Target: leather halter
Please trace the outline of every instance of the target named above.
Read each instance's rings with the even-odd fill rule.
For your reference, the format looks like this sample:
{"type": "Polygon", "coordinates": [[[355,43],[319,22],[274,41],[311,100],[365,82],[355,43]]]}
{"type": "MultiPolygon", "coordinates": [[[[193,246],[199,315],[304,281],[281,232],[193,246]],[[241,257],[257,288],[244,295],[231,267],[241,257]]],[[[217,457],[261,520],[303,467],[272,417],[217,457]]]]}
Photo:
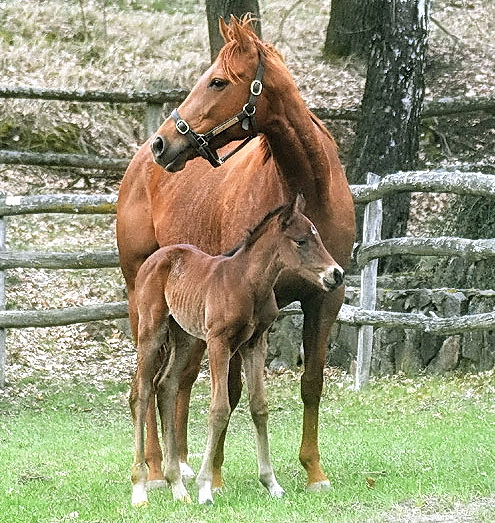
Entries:
{"type": "Polygon", "coordinates": [[[243,110],[224,122],[216,126],[207,133],[197,133],[193,131],[187,122],[180,117],[177,108],[172,111],[171,116],[176,123],[176,130],[187,138],[194,149],[214,167],[218,167],[247,144],[252,139],[257,136],[258,132],[255,119],[256,105],[257,100],[263,89],[262,79],[264,71],[264,65],[260,56],[260,59],[255,78],[251,84],[250,89],[250,95],[247,103],[243,106],[243,110]],[[210,141],[215,137],[239,122],[245,131],[252,129],[252,134],[242,141],[239,145],[222,157],[218,156],[217,151],[210,146],[210,141]]]}

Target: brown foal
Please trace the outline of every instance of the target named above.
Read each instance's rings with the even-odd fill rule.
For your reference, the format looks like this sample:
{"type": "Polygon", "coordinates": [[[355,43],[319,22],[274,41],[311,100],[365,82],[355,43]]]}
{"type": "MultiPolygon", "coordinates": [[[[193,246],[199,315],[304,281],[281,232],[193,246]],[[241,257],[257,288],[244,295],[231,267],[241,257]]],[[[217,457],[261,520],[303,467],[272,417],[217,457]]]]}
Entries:
{"type": "Polygon", "coordinates": [[[144,430],[146,411],[151,392],[156,392],[166,454],[163,474],[171,486],[174,499],[186,501],[190,499],[181,477],[175,430],[176,403],[180,377],[191,356],[190,336],[206,340],[211,376],[212,395],[208,424],[208,437],[201,469],[198,475],[199,503],[212,503],[213,461],[219,440],[227,425],[231,410],[228,392],[229,361],[236,351],[240,353],[244,366],[249,393],[250,410],[256,431],[259,479],[273,497],[280,497],[285,493],[275,478],[269,455],[267,424],[268,411],[263,379],[263,372],[266,353],[266,332],[279,313],[273,287],[284,270],[295,273],[310,285],[325,291],[331,291],[342,284],[344,272],[325,248],[313,223],[303,213],[304,199],[300,194],[291,204],[282,206],[271,212],[256,226],[242,244],[227,255],[210,256],[192,245],[174,245],[161,248],[150,256],[140,269],[136,281],[136,297],[138,313],[138,348],[137,371],[132,383],[130,403],[135,426],[135,459],[132,469],[132,504],[139,505],[147,504],[144,430]],[[155,362],[164,345],[168,352],[162,355],[162,368],[155,374],[155,362]]]}

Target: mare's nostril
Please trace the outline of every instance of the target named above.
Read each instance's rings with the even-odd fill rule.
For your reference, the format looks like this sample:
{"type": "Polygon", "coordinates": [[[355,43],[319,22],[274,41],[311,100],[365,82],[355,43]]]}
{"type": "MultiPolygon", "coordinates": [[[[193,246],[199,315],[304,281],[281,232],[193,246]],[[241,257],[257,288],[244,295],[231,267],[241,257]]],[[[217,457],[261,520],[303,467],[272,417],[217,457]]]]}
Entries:
{"type": "Polygon", "coordinates": [[[164,152],[165,148],[165,144],[164,140],[161,136],[157,136],[152,140],[151,145],[151,149],[156,158],[157,157],[158,157],[164,152]]]}

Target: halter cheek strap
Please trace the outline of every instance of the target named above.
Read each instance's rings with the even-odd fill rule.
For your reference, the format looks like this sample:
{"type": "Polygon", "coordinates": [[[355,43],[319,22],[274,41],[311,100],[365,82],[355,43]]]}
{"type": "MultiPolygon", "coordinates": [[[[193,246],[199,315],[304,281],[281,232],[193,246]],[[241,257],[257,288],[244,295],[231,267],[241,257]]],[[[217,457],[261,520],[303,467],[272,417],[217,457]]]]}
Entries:
{"type": "Polygon", "coordinates": [[[243,106],[242,111],[212,129],[206,133],[197,133],[191,129],[188,123],[180,117],[177,108],[172,111],[171,116],[174,120],[176,124],[176,130],[181,134],[185,136],[198,154],[210,162],[213,167],[217,167],[221,165],[229,158],[243,147],[258,134],[255,117],[257,100],[263,89],[262,79],[264,71],[264,66],[260,57],[260,59],[256,75],[250,87],[250,95],[247,103],[243,106]],[[219,157],[216,150],[210,147],[210,141],[217,136],[239,122],[243,130],[248,131],[251,126],[252,133],[230,152],[223,156],[219,157]]]}

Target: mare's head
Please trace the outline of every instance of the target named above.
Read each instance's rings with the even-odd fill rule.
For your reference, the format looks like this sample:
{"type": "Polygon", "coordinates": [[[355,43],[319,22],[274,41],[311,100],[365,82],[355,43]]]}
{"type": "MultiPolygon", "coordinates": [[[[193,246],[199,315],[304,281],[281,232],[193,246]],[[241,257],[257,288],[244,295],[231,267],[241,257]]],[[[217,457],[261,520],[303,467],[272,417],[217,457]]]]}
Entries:
{"type": "Polygon", "coordinates": [[[337,263],[326,249],[314,224],[303,214],[305,202],[303,197],[300,193],[291,204],[283,206],[273,211],[251,232],[244,245],[248,250],[263,235],[271,235],[269,246],[277,255],[284,269],[326,291],[332,290],[340,286],[344,279],[344,269],[337,263]]]}
{"type": "Polygon", "coordinates": [[[156,162],[170,172],[175,172],[183,169],[187,161],[201,155],[214,166],[220,165],[223,161],[218,159],[216,149],[236,140],[245,139],[263,131],[268,124],[267,119],[273,108],[273,100],[269,100],[272,86],[276,84],[287,91],[289,85],[295,85],[280,57],[273,47],[262,42],[253,31],[250,17],[246,16],[240,21],[232,17],[229,25],[220,19],[220,30],[225,40],[225,44],[215,61],[199,80],[186,99],[161,126],[151,140],[150,145],[156,162]]]}

